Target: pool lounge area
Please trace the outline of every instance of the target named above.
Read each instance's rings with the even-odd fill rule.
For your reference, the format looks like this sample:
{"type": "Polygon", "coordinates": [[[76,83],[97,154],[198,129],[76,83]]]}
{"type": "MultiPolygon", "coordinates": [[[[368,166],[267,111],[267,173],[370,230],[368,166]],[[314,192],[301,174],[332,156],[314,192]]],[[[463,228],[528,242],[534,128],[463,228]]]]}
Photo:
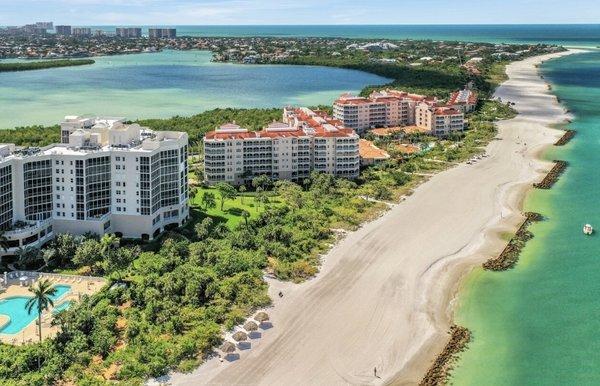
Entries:
{"type": "Polygon", "coordinates": [[[67,309],[80,299],[84,295],[90,295],[101,289],[106,282],[103,278],[19,271],[17,272],[5,273],[0,282],[2,282],[0,297],[0,341],[11,344],[24,344],[39,339],[37,329],[37,313],[33,311],[30,315],[26,310],[25,305],[32,295],[28,290],[29,286],[39,280],[46,279],[52,282],[56,292],[52,297],[55,306],[42,313],[42,337],[53,336],[57,331],[57,327],[51,325],[52,318],[60,312],[67,309]]]}

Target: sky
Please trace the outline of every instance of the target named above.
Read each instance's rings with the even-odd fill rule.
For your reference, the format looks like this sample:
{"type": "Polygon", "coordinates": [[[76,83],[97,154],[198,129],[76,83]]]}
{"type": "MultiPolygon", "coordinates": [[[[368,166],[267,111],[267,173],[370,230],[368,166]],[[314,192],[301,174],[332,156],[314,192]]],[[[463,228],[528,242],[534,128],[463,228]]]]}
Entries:
{"type": "Polygon", "coordinates": [[[82,25],[239,25],[324,24],[522,24],[567,23],[598,23],[600,19],[600,1],[595,0],[290,0],[68,0],[0,0],[0,25],[21,25],[38,21],[53,21],[57,24],[82,25]]]}

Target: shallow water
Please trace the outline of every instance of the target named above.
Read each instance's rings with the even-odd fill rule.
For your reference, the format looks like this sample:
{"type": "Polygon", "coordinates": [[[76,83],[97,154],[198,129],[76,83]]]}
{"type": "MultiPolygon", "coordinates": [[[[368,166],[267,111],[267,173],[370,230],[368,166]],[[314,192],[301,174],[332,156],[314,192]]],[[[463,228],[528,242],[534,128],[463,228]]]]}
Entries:
{"type": "Polygon", "coordinates": [[[569,161],[569,167],[552,189],[533,191],[526,200],[525,209],[543,214],[547,219],[530,227],[535,236],[526,246],[515,269],[504,272],[485,272],[479,269],[469,277],[460,301],[457,322],[473,331],[474,339],[462,357],[452,378],[456,385],[503,385],[526,384],[553,385],[600,383],[600,334],[600,236],[596,234],[590,237],[582,234],[582,226],[588,222],[600,229],[600,208],[598,204],[600,178],[595,166],[600,163],[600,52],[595,52],[570,56],[547,62],[542,69],[545,78],[554,84],[554,91],[576,116],[570,127],[577,130],[577,135],[567,146],[551,148],[545,156],[549,159],[563,159],[569,161]]]}
{"type": "Polygon", "coordinates": [[[286,105],[306,105],[329,104],[342,92],[357,92],[367,85],[388,83],[387,79],[374,75],[352,70],[310,66],[260,65],[243,65],[216,63],[211,62],[211,53],[204,51],[166,51],[162,52],[94,58],[97,62],[92,65],[31,71],[0,73],[0,129],[23,125],[58,123],[65,115],[80,115],[84,114],[122,116],[132,119],[189,115],[217,107],[282,107],[286,105]]]}

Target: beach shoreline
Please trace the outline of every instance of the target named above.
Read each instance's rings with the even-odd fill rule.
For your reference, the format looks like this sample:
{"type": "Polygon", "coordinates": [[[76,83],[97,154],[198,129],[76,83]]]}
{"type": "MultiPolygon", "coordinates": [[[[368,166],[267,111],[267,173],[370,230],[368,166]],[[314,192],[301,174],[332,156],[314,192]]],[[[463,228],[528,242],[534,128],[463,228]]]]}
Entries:
{"type": "MultiPolygon", "coordinates": [[[[453,322],[457,304],[467,276],[486,261],[480,256],[497,257],[508,243],[501,235],[508,233],[513,234],[525,219],[523,213],[524,203],[535,182],[539,181],[551,170],[553,163],[543,158],[545,153],[555,142],[547,141],[538,144],[528,152],[528,161],[538,164],[528,180],[518,182],[506,188],[504,194],[499,195],[498,203],[502,206],[501,220],[487,227],[482,235],[484,239],[479,251],[456,265],[452,274],[447,277],[448,289],[446,300],[448,307],[441,315],[445,316],[439,324],[437,334],[424,344],[411,362],[385,384],[397,386],[397,385],[418,384],[420,380],[419,375],[424,375],[437,356],[432,354],[441,352],[450,339],[448,331],[453,322]]],[[[544,94],[549,98],[547,116],[534,124],[558,140],[564,135],[564,130],[555,128],[567,124],[572,117],[560,103],[551,91],[550,84],[542,78],[538,67],[545,61],[586,51],[573,48],[565,52],[554,54],[538,56],[509,64],[507,70],[508,79],[497,88],[493,97],[517,103],[515,107],[519,114],[515,118],[497,122],[499,137],[514,128],[510,126],[521,125],[527,110],[533,107],[527,105],[523,108],[511,93],[510,89],[525,88],[533,81],[538,85],[536,92],[544,94]],[[530,68],[525,80],[520,74],[526,65],[530,68]],[[557,110],[561,108],[562,112],[557,114],[557,110]],[[540,85],[546,90],[539,90],[540,85]]]]}
{"type": "Polygon", "coordinates": [[[269,311],[274,328],[263,331],[263,337],[252,343],[252,349],[242,352],[240,360],[222,363],[213,358],[189,374],[171,374],[162,380],[175,384],[412,384],[419,382],[438,353],[446,344],[458,293],[466,275],[481,263],[500,252],[507,242],[499,236],[504,232],[514,232],[523,220],[521,210],[526,193],[551,167],[552,163],[539,159],[540,154],[561,136],[562,131],[551,128],[552,124],[565,122],[568,116],[539,75],[536,66],[543,60],[577,52],[572,51],[530,58],[506,66],[509,79],[496,90],[496,96],[515,103],[520,114],[514,119],[498,122],[498,136],[485,149],[490,156],[473,165],[462,164],[436,175],[416,189],[411,197],[395,206],[379,218],[350,233],[333,247],[324,259],[321,270],[317,277],[299,285],[269,280],[269,292],[275,304],[269,311]],[[286,295],[282,298],[275,296],[280,290],[286,295]]]}

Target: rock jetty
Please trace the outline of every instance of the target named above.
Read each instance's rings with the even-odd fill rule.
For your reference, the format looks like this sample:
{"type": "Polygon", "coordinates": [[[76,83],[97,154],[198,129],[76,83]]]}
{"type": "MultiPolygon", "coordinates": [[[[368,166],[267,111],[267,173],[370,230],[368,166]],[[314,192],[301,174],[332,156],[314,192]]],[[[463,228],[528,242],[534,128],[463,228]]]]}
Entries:
{"type": "Polygon", "coordinates": [[[526,218],[515,234],[498,257],[490,259],[482,265],[485,270],[500,271],[507,270],[514,267],[519,257],[521,252],[527,241],[533,238],[533,234],[527,229],[532,222],[541,221],[543,218],[539,213],[532,212],[525,213],[526,218]]]}
{"type": "Polygon", "coordinates": [[[559,177],[564,171],[568,165],[567,161],[558,160],[554,160],[555,164],[548,174],[544,178],[541,182],[532,184],[535,188],[544,189],[550,189],[558,179],[559,177]]]}
{"type": "Polygon", "coordinates": [[[557,146],[562,146],[566,144],[575,136],[576,132],[575,130],[566,130],[566,131],[561,138],[557,141],[556,141],[554,145],[557,146]]]}
{"type": "Polygon", "coordinates": [[[457,359],[459,353],[465,350],[468,344],[471,340],[472,334],[467,328],[456,325],[451,325],[449,333],[451,336],[450,340],[446,345],[443,351],[437,357],[419,384],[422,386],[430,386],[446,384],[451,370],[453,369],[453,365],[457,359]]]}

